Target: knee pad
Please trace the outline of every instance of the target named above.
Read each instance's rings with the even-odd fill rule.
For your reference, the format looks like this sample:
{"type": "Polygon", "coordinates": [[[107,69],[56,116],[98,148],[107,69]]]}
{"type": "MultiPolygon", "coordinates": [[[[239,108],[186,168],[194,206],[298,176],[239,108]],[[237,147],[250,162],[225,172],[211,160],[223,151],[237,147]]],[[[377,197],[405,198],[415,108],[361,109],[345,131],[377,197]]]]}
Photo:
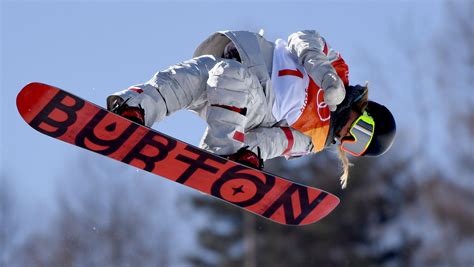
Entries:
{"type": "Polygon", "coordinates": [[[209,78],[207,82],[207,96],[210,105],[225,105],[240,108],[244,108],[248,105],[250,90],[259,86],[258,78],[250,72],[247,67],[234,60],[223,60],[215,65],[209,72],[209,78]]]}

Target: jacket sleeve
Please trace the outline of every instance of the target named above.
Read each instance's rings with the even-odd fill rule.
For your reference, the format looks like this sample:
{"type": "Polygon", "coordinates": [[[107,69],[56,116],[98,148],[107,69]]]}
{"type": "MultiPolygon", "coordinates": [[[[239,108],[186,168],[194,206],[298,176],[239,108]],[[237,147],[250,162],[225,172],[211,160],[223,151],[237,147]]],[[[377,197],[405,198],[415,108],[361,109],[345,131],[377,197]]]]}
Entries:
{"type": "Polygon", "coordinates": [[[313,145],[310,138],[297,130],[287,127],[273,127],[269,128],[265,127],[261,127],[250,130],[245,136],[245,144],[248,148],[258,155],[260,149],[260,155],[264,161],[265,160],[281,156],[285,156],[287,158],[300,156],[308,154],[313,150],[313,145]]]}
{"type": "Polygon", "coordinates": [[[347,65],[338,52],[332,49],[325,40],[319,33],[313,30],[303,30],[290,35],[288,39],[288,47],[293,54],[297,56],[299,63],[303,65],[309,74],[316,83],[321,86],[324,76],[329,73],[337,74],[341,79],[344,85],[348,85],[349,83],[348,78],[349,70],[347,65]]]}

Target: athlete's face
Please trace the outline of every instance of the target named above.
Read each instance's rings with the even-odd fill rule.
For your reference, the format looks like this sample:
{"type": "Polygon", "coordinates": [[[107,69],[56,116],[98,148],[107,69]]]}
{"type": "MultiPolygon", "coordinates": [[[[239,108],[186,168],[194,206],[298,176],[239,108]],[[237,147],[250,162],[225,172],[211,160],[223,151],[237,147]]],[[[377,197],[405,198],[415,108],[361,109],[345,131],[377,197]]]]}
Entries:
{"type": "Polygon", "coordinates": [[[350,132],[349,131],[351,126],[354,122],[354,121],[361,115],[356,112],[352,110],[351,111],[349,118],[347,122],[341,130],[338,135],[339,140],[347,136],[350,136],[350,132]]]}

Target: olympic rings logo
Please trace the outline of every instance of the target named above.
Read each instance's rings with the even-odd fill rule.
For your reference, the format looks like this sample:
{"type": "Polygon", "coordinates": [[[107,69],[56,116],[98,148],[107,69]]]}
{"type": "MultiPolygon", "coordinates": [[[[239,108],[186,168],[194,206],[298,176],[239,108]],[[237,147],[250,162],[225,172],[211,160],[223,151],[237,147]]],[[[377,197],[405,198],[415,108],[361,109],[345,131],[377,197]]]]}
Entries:
{"type": "Polygon", "coordinates": [[[317,93],[316,102],[317,108],[317,112],[320,119],[323,122],[330,120],[330,112],[328,112],[328,106],[324,101],[324,97],[323,93],[324,93],[323,89],[320,88],[317,93]]]}

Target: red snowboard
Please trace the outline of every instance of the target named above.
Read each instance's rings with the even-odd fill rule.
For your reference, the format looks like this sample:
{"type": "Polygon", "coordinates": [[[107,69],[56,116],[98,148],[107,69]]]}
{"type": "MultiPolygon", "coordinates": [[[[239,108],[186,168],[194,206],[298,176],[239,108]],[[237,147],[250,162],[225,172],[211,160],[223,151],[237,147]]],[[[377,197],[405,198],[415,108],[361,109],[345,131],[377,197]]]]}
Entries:
{"type": "Polygon", "coordinates": [[[304,225],[316,222],[331,212],[339,204],[339,199],[335,196],[319,189],[301,185],[265,172],[250,168],[226,159],[151,129],[132,122],[89,102],[53,86],[39,83],[31,83],[24,87],[17,97],[17,107],[24,120],[33,128],[42,133],[69,143],[120,161],[190,187],[282,224],[291,225],[304,225]]]}

